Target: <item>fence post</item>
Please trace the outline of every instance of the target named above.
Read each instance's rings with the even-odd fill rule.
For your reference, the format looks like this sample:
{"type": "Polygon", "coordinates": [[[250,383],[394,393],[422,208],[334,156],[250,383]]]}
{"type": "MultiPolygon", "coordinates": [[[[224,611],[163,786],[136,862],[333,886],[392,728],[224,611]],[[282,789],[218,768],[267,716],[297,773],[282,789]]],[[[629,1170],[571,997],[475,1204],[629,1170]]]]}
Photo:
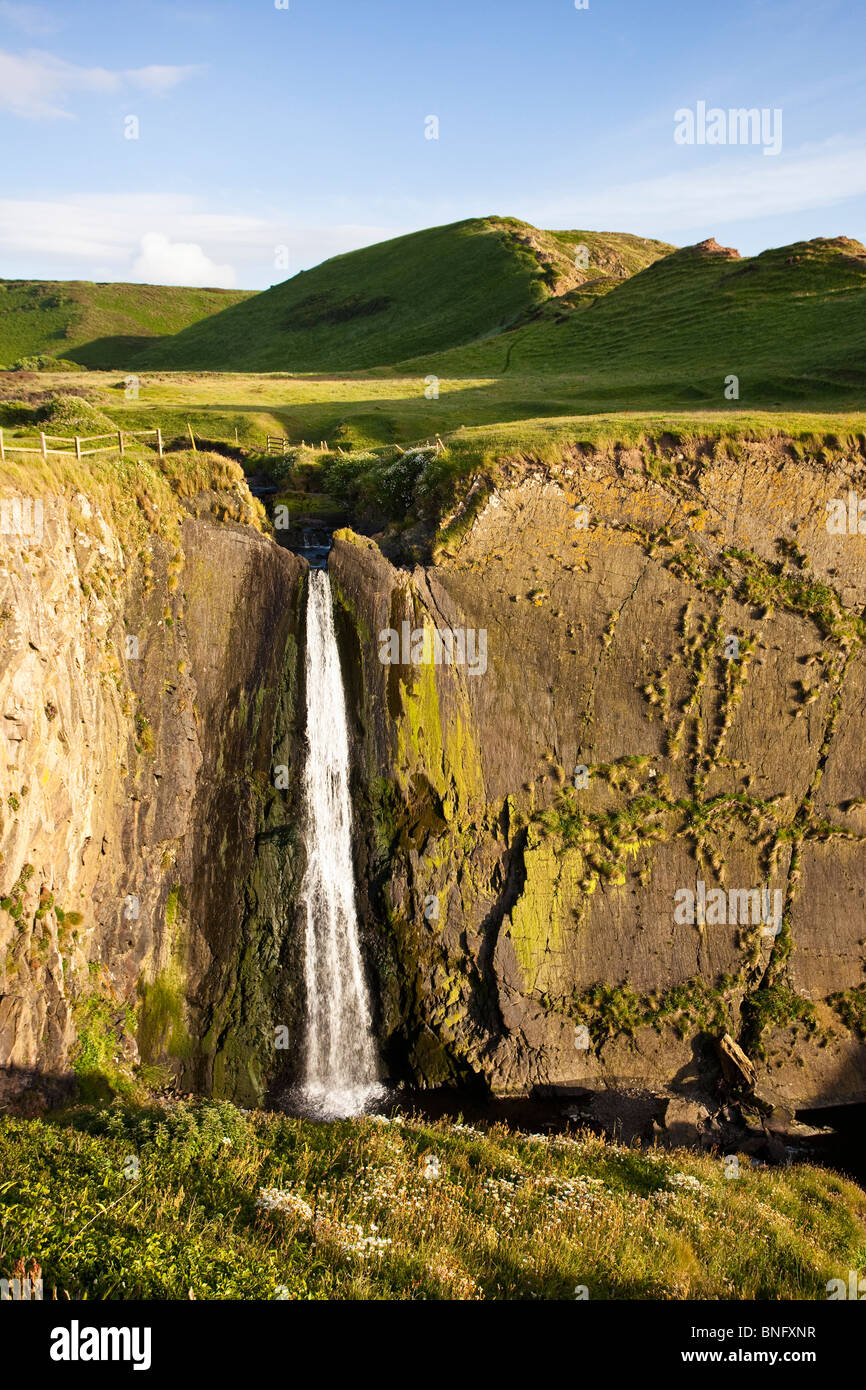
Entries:
{"type": "Polygon", "coordinates": [[[47,459],[47,450],[46,437],[45,432],[40,432],[41,442],[41,450],[43,459],[47,459]]]}
{"type": "Polygon", "coordinates": [[[81,453],[81,438],[77,434],[74,438],[75,447],[76,459],[80,461],[82,456],[81,453]]]}
{"type": "Polygon", "coordinates": [[[156,432],[157,438],[158,454],[161,459],[163,456],[163,445],[161,429],[157,427],[156,432]]]}
{"type": "Polygon", "coordinates": [[[118,436],[117,434],[119,452],[122,458],[124,455],[124,447],[123,436],[122,431],[118,431],[118,436]]]}
{"type": "Polygon", "coordinates": [[[188,421],[187,426],[193,452],[194,451],[197,452],[195,440],[192,427],[188,421]]]}
{"type": "Polygon", "coordinates": [[[0,462],[5,461],[5,455],[3,435],[3,429],[4,428],[0,427],[0,462]]]}

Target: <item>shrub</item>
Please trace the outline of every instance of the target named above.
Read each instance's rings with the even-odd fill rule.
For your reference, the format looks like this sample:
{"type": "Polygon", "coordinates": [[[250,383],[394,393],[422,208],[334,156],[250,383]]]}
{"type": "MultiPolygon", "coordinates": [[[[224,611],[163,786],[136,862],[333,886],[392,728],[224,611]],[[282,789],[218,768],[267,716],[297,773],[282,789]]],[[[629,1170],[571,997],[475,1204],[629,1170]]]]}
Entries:
{"type": "Polygon", "coordinates": [[[12,364],[11,370],[18,371],[75,372],[81,372],[87,370],[73,361],[44,354],[34,356],[22,357],[12,364]]]}

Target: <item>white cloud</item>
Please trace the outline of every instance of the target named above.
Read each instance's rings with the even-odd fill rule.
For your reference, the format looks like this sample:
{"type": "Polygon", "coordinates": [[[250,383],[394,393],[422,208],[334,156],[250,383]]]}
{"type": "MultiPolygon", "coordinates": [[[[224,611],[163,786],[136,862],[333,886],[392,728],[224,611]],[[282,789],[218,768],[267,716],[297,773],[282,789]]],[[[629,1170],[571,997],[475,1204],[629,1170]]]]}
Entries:
{"type": "MultiPolygon", "coordinates": [[[[0,199],[0,250],[6,275],[123,280],[152,278],[153,270],[141,275],[134,269],[144,254],[142,239],[156,233],[172,244],[190,244],[201,249],[206,265],[214,267],[234,266],[239,285],[252,289],[273,284],[329,257],[397,235],[403,228],[339,223],[323,226],[293,218],[289,221],[211,212],[190,197],[171,194],[78,194],[54,201],[0,199]],[[288,268],[275,254],[280,247],[288,247],[288,268]]],[[[221,284],[203,272],[199,283],[221,284]]]]}
{"type": "Polygon", "coordinates": [[[135,280],[158,284],[231,288],[237,283],[233,265],[216,263],[205,254],[200,245],[195,243],[171,242],[168,237],[158,233],[148,233],[141,237],[141,252],[133,264],[132,273],[135,280]]]}
{"type": "Polygon", "coordinates": [[[125,71],[122,75],[131,85],[152,95],[160,96],[171,90],[181,82],[203,70],[199,65],[182,65],[178,66],[158,65],[151,65],[145,68],[125,71]]]}
{"type": "Polygon", "coordinates": [[[194,65],[179,66],[153,65],[139,69],[115,71],[99,67],[88,68],[77,66],[42,50],[31,50],[24,54],[14,54],[0,50],[0,108],[29,119],[68,118],[71,114],[62,104],[72,93],[113,93],[132,87],[152,95],[161,95],[200,70],[194,65]]]}
{"type": "Polygon", "coordinates": [[[732,151],[729,159],[717,158],[710,164],[697,164],[692,148],[681,148],[682,168],[650,179],[630,182],[544,205],[542,225],[596,228],[654,228],[650,235],[663,236],[675,230],[753,220],[831,206],[866,193],[866,141],[838,137],[785,153],[773,161],[762,158],[760,150],[732,151]]]}

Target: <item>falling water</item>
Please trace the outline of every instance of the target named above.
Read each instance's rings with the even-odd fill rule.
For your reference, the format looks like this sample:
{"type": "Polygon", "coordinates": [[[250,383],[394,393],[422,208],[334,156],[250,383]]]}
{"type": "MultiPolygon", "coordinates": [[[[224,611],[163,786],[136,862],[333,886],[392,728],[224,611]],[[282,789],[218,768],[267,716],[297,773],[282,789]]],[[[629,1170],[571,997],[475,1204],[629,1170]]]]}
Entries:
{"type": "Polygon", "coordinates": [[[382,1091],[377,1078],[377,1058],[360,948],[351,852],[351,817],[348,738],[344,695],[334,628],[330,586],[327,572],[312,570],[309,577],[306,654],[307,748],[304,777],[307,865],[302,887],[305,922],[306,1044],[303,1100],[309,1109],[325,1119],[361,1113],[382,1091]]]}

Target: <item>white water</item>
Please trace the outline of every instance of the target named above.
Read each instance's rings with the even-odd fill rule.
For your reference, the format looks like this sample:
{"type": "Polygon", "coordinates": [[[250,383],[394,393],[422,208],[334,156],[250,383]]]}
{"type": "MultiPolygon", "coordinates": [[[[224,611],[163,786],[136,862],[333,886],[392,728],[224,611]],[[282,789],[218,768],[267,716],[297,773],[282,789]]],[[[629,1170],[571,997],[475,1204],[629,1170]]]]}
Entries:
{"type": "Polygon", "coordinates": [[[351,806],[349,794],[349,748],[344,694],[334,629],[330,586],[327,572],[312,570],[309,577],[306,648],[307,751],[304,778],[307,864],[301,893],[305,916],[306,1047],[303,1098],[306,1107],[324,1119],[359,1114],[381,1093],[369,1003],[360,949],[351,852],[351,806]]]}

